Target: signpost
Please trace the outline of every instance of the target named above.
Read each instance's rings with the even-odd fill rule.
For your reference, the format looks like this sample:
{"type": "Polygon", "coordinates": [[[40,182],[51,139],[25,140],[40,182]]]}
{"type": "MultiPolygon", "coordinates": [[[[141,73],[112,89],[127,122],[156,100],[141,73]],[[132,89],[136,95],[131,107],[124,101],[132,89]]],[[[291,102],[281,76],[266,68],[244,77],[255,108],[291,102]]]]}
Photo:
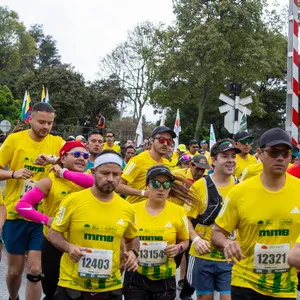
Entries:
{"type": "Polygon", "coordinates": [[[6,136],[7,131],[8,133],[11,127],[11,123],[7,120],[2,120],[0,123],[0,129],[6,136]]]}
{"type": "Polygon", "coordinates": [[[228,131],[230,133],[234,135],[235,134],[239,131],[239,126],[242,115],[244,112],[248,115],[251,115],[252,111],[245,106],[246,105],[252,103],[252,97],[250,96],[240,99],[240,97],[235,95],[235,99],[233,99],[221,93],[220,97],[219,98],[220,100],[226,103],[226,104],[219,107],[220,114],[221,113],[225,113],[226,111],[226,114],[224,118],[224,126],[228,131]]]}

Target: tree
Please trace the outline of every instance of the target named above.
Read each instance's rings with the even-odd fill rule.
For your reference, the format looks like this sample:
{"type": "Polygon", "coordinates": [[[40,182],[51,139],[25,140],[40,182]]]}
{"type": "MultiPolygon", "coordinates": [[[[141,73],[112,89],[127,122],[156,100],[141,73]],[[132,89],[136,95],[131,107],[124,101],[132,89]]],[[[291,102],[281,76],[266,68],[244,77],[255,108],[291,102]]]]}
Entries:
{"type": "Polygon", "coordinates": [[[19,20],[17,13],[8,9],[8,8],[0,6],[0,84],[8,85],[10,89],[15,95],[15,83],[22,72],[34,69],[34,62],[37,52],[35,46],[35,41],[27,31],[24,25],[19,20]]]}
{"type": "Polygon", "coordinates": [[[51,35],[46,35],[45,37],[43,30],[43,26],[38,24],[34,24],[36,25],[32,25],[29,31],[31,35],[35,40],[37,46],[38,54],[36,58],[36,63],[38,67],[39,68],[43,68],[53,66],[57,66],[61,65],[61,57],[57,48],[57,43],[51,35]]]}
{"type": "Polygon", "coordinates": [[[0,120],[4,120],[5,119],[9,121],[14,124],[18,118],[19,119],[20,119],[21,107],[21,101],[14,98],[12,93],[7,86],[3,85],[0,85],[0,105],[1,109],[0,114],[0,120]]]}
{"type": "Polygon", "coordinates": [[[152,46],[150,42],[155,32],[155,27],[148,21],[137,26],[131,31],[128,33],[128,37],[126,41],[118,46],[109,54],[102,59],[100,63],[100,74],[107,76],[114,76],[122,83],[123,87],[127,92],[126,98],[127,102],[133,105],[133,119],[139,119],[141,115],[143,107],[149,99],[149,94],[150,90],[148,78],[151,77],[150,71],[147,67],[148,61],[152,59],[152,46]]]}
{"type": "MultiPolygon", "coordinates": [[[[152,102],[165,106],[182,109],[191,106],[188,124],[193,126],[194,138],[199,138],[202,134],[202,125],[208,123],[209,119],[221,117],[217,109],[220,104],[218,99],[220,92],[224,91],[226,80],[243,83],[244,93],[254,95],[255,102],[253,106],[254,113],[261,116],[263,112],[259,95],[261,90],[270,86],[273,78],[283,80],[286,60],[286,40],[280,32],[278,25],[270,27],[269,19],[277,16],[274,11],[268,14],[267,18],[263,11],[265,1],[220,0],[216,1],[174,0],[174,11],[176,15],[176,25],[165,29],[156,31],[155,49],[160,49],[155,52],[155,59],[148,64],[148,68],[153,72],[151,85],[154,87],[150,95],[152,102]],[[190,123],[195,120],[195,127],[190,123]]],[[[182,123],[184,128],[187,124],[182,123]]]]}

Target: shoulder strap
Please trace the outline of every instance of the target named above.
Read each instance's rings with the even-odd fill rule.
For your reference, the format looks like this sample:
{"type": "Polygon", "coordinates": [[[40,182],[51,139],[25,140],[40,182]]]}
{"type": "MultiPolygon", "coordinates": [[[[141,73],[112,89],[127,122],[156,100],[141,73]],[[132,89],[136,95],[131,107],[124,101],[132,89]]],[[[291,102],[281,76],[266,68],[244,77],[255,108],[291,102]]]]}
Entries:
{"type": "Polygon", "coordinates": [[[219,193],[217,189],[217,188],[214,183],[210,176],[205,176],[207,177],[204,177],[206,182],[207,190],[207,194],[208,198],[211,197],[211,198],[215,198],[221,195],[219,193]]]}

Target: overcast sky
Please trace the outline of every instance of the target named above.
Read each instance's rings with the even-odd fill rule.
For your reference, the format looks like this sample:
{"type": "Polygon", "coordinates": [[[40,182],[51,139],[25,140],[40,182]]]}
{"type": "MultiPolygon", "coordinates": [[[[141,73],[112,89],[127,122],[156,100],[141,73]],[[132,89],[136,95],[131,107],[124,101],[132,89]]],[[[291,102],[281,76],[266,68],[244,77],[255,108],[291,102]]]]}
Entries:
{"type": "MultiPolygon", "coordinates": [[[[0,0],[0,5],[9,7],[9,9],[16,11],[19,15],[20,19],[28,29],[32,24],[43,24],[45,34],[52,35],[57,42],[58,49],[64,63],[70,63],[74,66],[76,70],[83,74],[86,80],[93,80],[97,78],[98,65],[100,58],[104,56],[126,39],[128,30],[130,30],[136,25],[147,20],[155,23],[162,22],[169,24],[175,19],[172,10],[172,0],[53,0],[49,1],[41,0],[0,0]]],[[[152,111],[149,107],[142,112],[147,115],[147,119],[152,121],[158,119],[152,115],[152,111]]],[[[288,4],[289,0],[279,0],[279,4],[288,4]]]]}

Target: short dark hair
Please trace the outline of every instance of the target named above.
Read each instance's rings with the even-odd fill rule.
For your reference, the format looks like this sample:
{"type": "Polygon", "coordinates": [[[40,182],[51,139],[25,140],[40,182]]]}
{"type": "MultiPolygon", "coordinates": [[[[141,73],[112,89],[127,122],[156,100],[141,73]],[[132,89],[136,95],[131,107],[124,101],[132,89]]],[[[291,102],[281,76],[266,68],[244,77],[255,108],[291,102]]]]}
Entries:
{"type": "Polygon", "coordinates": [[[190,140],[189,142],[189,146],[194,144],[198,144],[198,141],[196,140],[190,140]]]}
{"type": "Polygon", "coordinates": [[[88,135],[88,139],[91,135],[98,134],[100,135],[103,136],[103,132],[99,130],[95,130],[91,131],[88,135]]]}
{"type": "Polygon", "coordinates": [[[35,112],[39,112],[37,111],[51,113],[55,113],[55,111],[51,105],[47,103],[41,102],[36,102],[38,103],[34,104],[32,109],[32,113],[35,112]]]}
{"type": "Polygon", "coordinates": [[[112,137],[115,137],[115,133],[114,135],[113,131],[110,131],[110,130],[106,132],[106,135],[110,133],[114,136],[112,137]]]}
{"type": "Polygon", "coordinates": [[[125,147],[124,151],[126,152],[126,150],[130,148],[130,149],[134,149],[136,152],[136,148],[132,145],[127,145],[129,146],[125,147]]]}

